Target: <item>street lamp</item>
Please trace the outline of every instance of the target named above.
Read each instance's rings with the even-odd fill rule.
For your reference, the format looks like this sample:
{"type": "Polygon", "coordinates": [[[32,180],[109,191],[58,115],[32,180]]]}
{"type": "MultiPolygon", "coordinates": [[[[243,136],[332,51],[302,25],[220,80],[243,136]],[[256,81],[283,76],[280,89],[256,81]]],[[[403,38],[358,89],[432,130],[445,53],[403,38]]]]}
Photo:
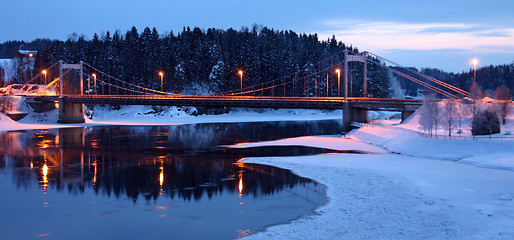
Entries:
{"type": "Polygon", "coordinates": [[[241,94],[242,92],[242,86],[243,72],[244,71],[240,70],[238,72],[240,76],[240,82],[241,94]]]}
{"type": "Polygon", "coordinates": [[[474,68],[474,82],[476,82],[476,66],[477,66],[479,62],[478,59],[474,58],[471,62],[473,64],[474,68]]]}
{"type": "Polygon", "coordinates": [[[160,70],[159,75],[161,79],[161,93],[163,90],[163,78],[164,74],[162,70],[161,72],[160,70]]]}
{"type": "Polygon", "coordinates": [[[92,75],[94,79],[94,86],[95,94],[97,94],[97,75],[94,73],[92,73],[92,75]]]}
{"type": "Polygon", "coordinates": [[[42,70],[42,74],[44,75],[45,84],[46,86],[47,80],[47,70],[43,69],[45,70],[42,70]]]}
{"type": "Polygon", "coordinates": [[[335,70],[338,76],[338,97],[340,97],[340,76],[341,70],[339,69],[337,69],[335,70]]]}

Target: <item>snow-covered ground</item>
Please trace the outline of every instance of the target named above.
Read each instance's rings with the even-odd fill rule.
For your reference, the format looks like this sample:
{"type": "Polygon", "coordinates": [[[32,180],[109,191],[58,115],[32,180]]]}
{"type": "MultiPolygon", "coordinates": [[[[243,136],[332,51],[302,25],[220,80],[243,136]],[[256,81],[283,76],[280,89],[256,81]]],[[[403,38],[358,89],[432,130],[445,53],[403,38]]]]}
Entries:
{"type": "Polygon", "coordinates": [[[155,112],[151,106],[122,106],[121,110],[110,111],[106,109],[96,109],[92,120],[88,119],[87,123],[114,125],[167,125],[216,122],[252,122],[275,121],[304,121],[315,120],[338,119],[342,119],[342,111],[303,110],[295,109],[282,109],[276,110],[268,109],[261,112],[242,110],[235,110],[228,114],[214,115],[205,115],[193,116],[189,113],[194,112],[194,108],[183,108],[171,107],[159,112],[155,112]]]}
{"type": "Polygon", "coordinates": [[[155,113],[151,106],[123,106],[118,110],[109,110],[107,108],[97,108],[92,119],[86,118],[86,123],[78,124],[57,124],[58,114],[57,109],[43,113],[37,113],[31,112],[24,118],[16,122],[12,120],[4,114],[0,113],[0,131],[8,131],[30,129],[45,129],[71,127],[77,127],[101,125],[175,125],[201,123],[234,122],[252,122],[275,121],[307,121],[318,120],[341,119],[342,111],[303,110],[293,109],[267,110],[260,112],[245,110],[237,110],[228,114],[214,115],[205,115],[193,116],[188,113],[191,110],[183,109],[179,109],[174,107],[155,113]]]}
{"type": "MultiPolygon", "coordinates": [[[[447,140],[423,137],[411,130],[416,124],[411,122],[404,125],[385,127],[365,127],[353,131],[345,138],[337,136],[304,137],[267,142],[240,144],[233,147],[246,147],[280,145],[300,145],[347,150],[361,150],[377,154],[332,154],[313,156],[258,158],[248,158],[243,162],[266,164],[293,170],[297,174],[316,180],[328,186],[329,202],[317,210],[318,215],[304,217],[287,224],[270,227],[264,231],[248,237],[247,239],[514,239],[514,139],[447,140]]],[[[512,116],[507,123],[514,121],[512,116]]],[[[512,126],[508,124],[504,128],[512,126]]]]}

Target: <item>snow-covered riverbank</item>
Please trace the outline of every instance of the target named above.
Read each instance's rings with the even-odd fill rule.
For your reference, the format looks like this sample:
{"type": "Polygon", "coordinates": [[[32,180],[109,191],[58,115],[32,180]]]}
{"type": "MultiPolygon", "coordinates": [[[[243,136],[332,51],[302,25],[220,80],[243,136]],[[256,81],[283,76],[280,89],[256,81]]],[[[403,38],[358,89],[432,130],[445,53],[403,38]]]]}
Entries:
{"type": "Polygon", "coordinates": [[[248,239],[514,239],[514,162],[514,140],[486,140],[476,141],[446,140],[425,138],[400,127],[364,127],[351,133],[345,140],[338,136],[328,137],[286,139],[277,141],[236,145],[242,147],[280,145],[299,145],[335,148],[347,150],[351,149],[377,153],[378,154],[335,154],[301,157],[249,158],[244,162],[266,164],[293,170],[297,174],[316,180],[328,186],[329,203],[317,210],[318,215],[305,217],[284,225],[272,226],[265,231],[248,237],[248,239]],[[397,153],[383,153],[386,150],[397,153]]]}
{"type": "Polygon", "coordinates": [[[97,113],[93,119],[86,118],[86,123],[78,124],[57,124],[58,117],[57,110],[53,110],[45,113],[36,113],[30,112],[28,116],[17,122],[0,113],[0,131],[9,131],[31,129],[44,129],[74,127],[96,126],[107,125],[174,125],[204,123],[256,122],[277,121],[308,121],[338,119],[342,119],[342,111],[303,110],[293,109],[267,110],[260,112],[242,110],[220,115],[205,115],[193,116],[175,108],[168,111],[157,113],[148,113],[152,111],[150,106],[131,106],[116,110],[105,110],[97,113]]]}

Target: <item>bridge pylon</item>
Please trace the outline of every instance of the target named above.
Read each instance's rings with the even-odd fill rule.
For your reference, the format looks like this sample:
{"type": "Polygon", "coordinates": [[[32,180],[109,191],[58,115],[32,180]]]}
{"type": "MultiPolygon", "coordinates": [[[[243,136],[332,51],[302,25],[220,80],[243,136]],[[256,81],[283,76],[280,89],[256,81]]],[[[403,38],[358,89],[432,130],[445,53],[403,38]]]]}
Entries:
{"type": "Polygon", "coordinates": [[[59,63],[59,69],[60,74],[59,83],[59,116],[58,123],[85,123],[84,114],[84,104],[80,103],[73,103],[66,100],[66,95],[83,95],[83,62],[76,64],[67,64],[60,60],[59,63]],[[73,72],[79,73],[74,75],[73,72]]]}
{"type": "Polygon", "coordinates": [[[359,62],[363,63],[363,97],[367,97],[367,60],[368,52],[364,52],[363,51],[361,55],[348,55],[349,51],[348,50],[344,50],[343,52],[344,56],[344,86],[345,90],[344,91],[345,93],[344,97],[345,101],[347,101],[348,95],[348,73],[349,75],[348,67],[348,63],[351,62],[359,62]]]}

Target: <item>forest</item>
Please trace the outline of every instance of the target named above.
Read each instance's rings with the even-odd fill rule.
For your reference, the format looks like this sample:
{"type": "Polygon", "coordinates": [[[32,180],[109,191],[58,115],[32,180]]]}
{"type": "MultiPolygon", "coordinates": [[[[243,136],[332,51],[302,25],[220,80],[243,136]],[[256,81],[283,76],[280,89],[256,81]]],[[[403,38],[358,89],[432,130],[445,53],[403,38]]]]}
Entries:
{"type": "MultiPolygon", "coordinates": [[[[238,71],[243,71],[243,86],[263,85],[272,81],[291,81],[297,79],[302,86],[286,86],[276,90],[276,95],[299,96],[328,96],[337,96],[337,79],[336,68],[342,68],[343,50],[360,53],[356,47],[346,45],[333,36],[329,39],[319,39],[317,34],[298,34],[290,30],[280,31],[257,25],[246,27],[236,30],[230,28],[226,30],[212,28],[206,29],[184,27],[182,31],[176,34],[172,32],[159,33],[156,28],[147,27],[140,31],[134,27],[124,34],[119,31],[96,34],[90,39],[73,33],[66,41],[43,39],[37,39],[31,42],[11,41],[0,44],[0,58],[12,58],[18,49],[38,50],[33,72],[37,73],[60,60],[71,63],[75,63],[81,60],[98,69],[124,81],[140,86],[155,89],[160,89],[159,71],[164,73],[164,91],[189,94],[214,94],[239,89],[241,80],[238,71]]],[[[375,97],[392,97],[394,92],[402,91],[407,96],[416,96],[424,89],[415,83],[396,75],[390,74],[384,69],[372,63],[368,63],[368,95],[375,97]],[[393,75],[397,79],[401,90],[392,86],[390,79],[393,75]]],[[[493,91],[499,86],[505,86],[512,91],[514,87],[514,63],[504,65],[480,67],[477,71],[477,83],[485,91],[493,91]]],[[[448,73],[438,69],[423,68],[418,71],[468,91],[473,81],[473,72],[448,73]]],[[[349,66],[350,91],[349,96],[363,96],[363,63],[351,62],[349,66]]],[[[12,81],[21,83],[27,80],[19,77],[12,81]]]]}
{"type": "MultiPolygon", "coordinates": [[[[38,51],[34,72],[38,72],[60,60],[72,63],[82,60],[90,65],[124,81],[140,86],[156,89],[160,87],[159,72],[164,71],[164,90],[169,92],[198,94],[191,89],[196,88],[204,89],[200,94],[221,92],[240,89],[239,69],[244,72],[244,86],[250,86],[272,81],[290,81],[311,76],[304,84],[307,91],[293,91],[296,96],[326,96],[326,78],[329,78],[330,97],[337,93],[337,75],[334,69],[342,67],[342,51],[346,49],[358,53],[358,49],[347,45],[335,39],[320,40],[316,34],[298,34],[292,31],[279,31],[256,25],[250,28],[220,30],[212,28],[205,30],[186,27],[177,35],[172,32],[161,34],[155,29],[146,28],[140,33],[135,27],[123,34],[119,31],[96,34],[89,40],[82,36],[74,35],[65,41],[55,40],[50,41],[40,40],[30,45],[38,51]],[[324,69],[320,74],[314,74],[324,69]],[[315,91],[316,86],[320,91],[315,91]]],[[[368,93],[378,97],[387,97],[392,93],[388,86],[387,71],[370,63],[368,77],[368,93]]],[[[352,95],[361,96],[363,82],[362,63],[352,63],[350,67],[352,83],[352,95]]],[[[6,45],[15,46],[16,42],[0,44],[0,54],[7,55],[6,45]]],[[[287,95],[291,97],[293,89],[289,86],[284,89],[277,89],[277,94],[288,91],[287,95]]]]}

